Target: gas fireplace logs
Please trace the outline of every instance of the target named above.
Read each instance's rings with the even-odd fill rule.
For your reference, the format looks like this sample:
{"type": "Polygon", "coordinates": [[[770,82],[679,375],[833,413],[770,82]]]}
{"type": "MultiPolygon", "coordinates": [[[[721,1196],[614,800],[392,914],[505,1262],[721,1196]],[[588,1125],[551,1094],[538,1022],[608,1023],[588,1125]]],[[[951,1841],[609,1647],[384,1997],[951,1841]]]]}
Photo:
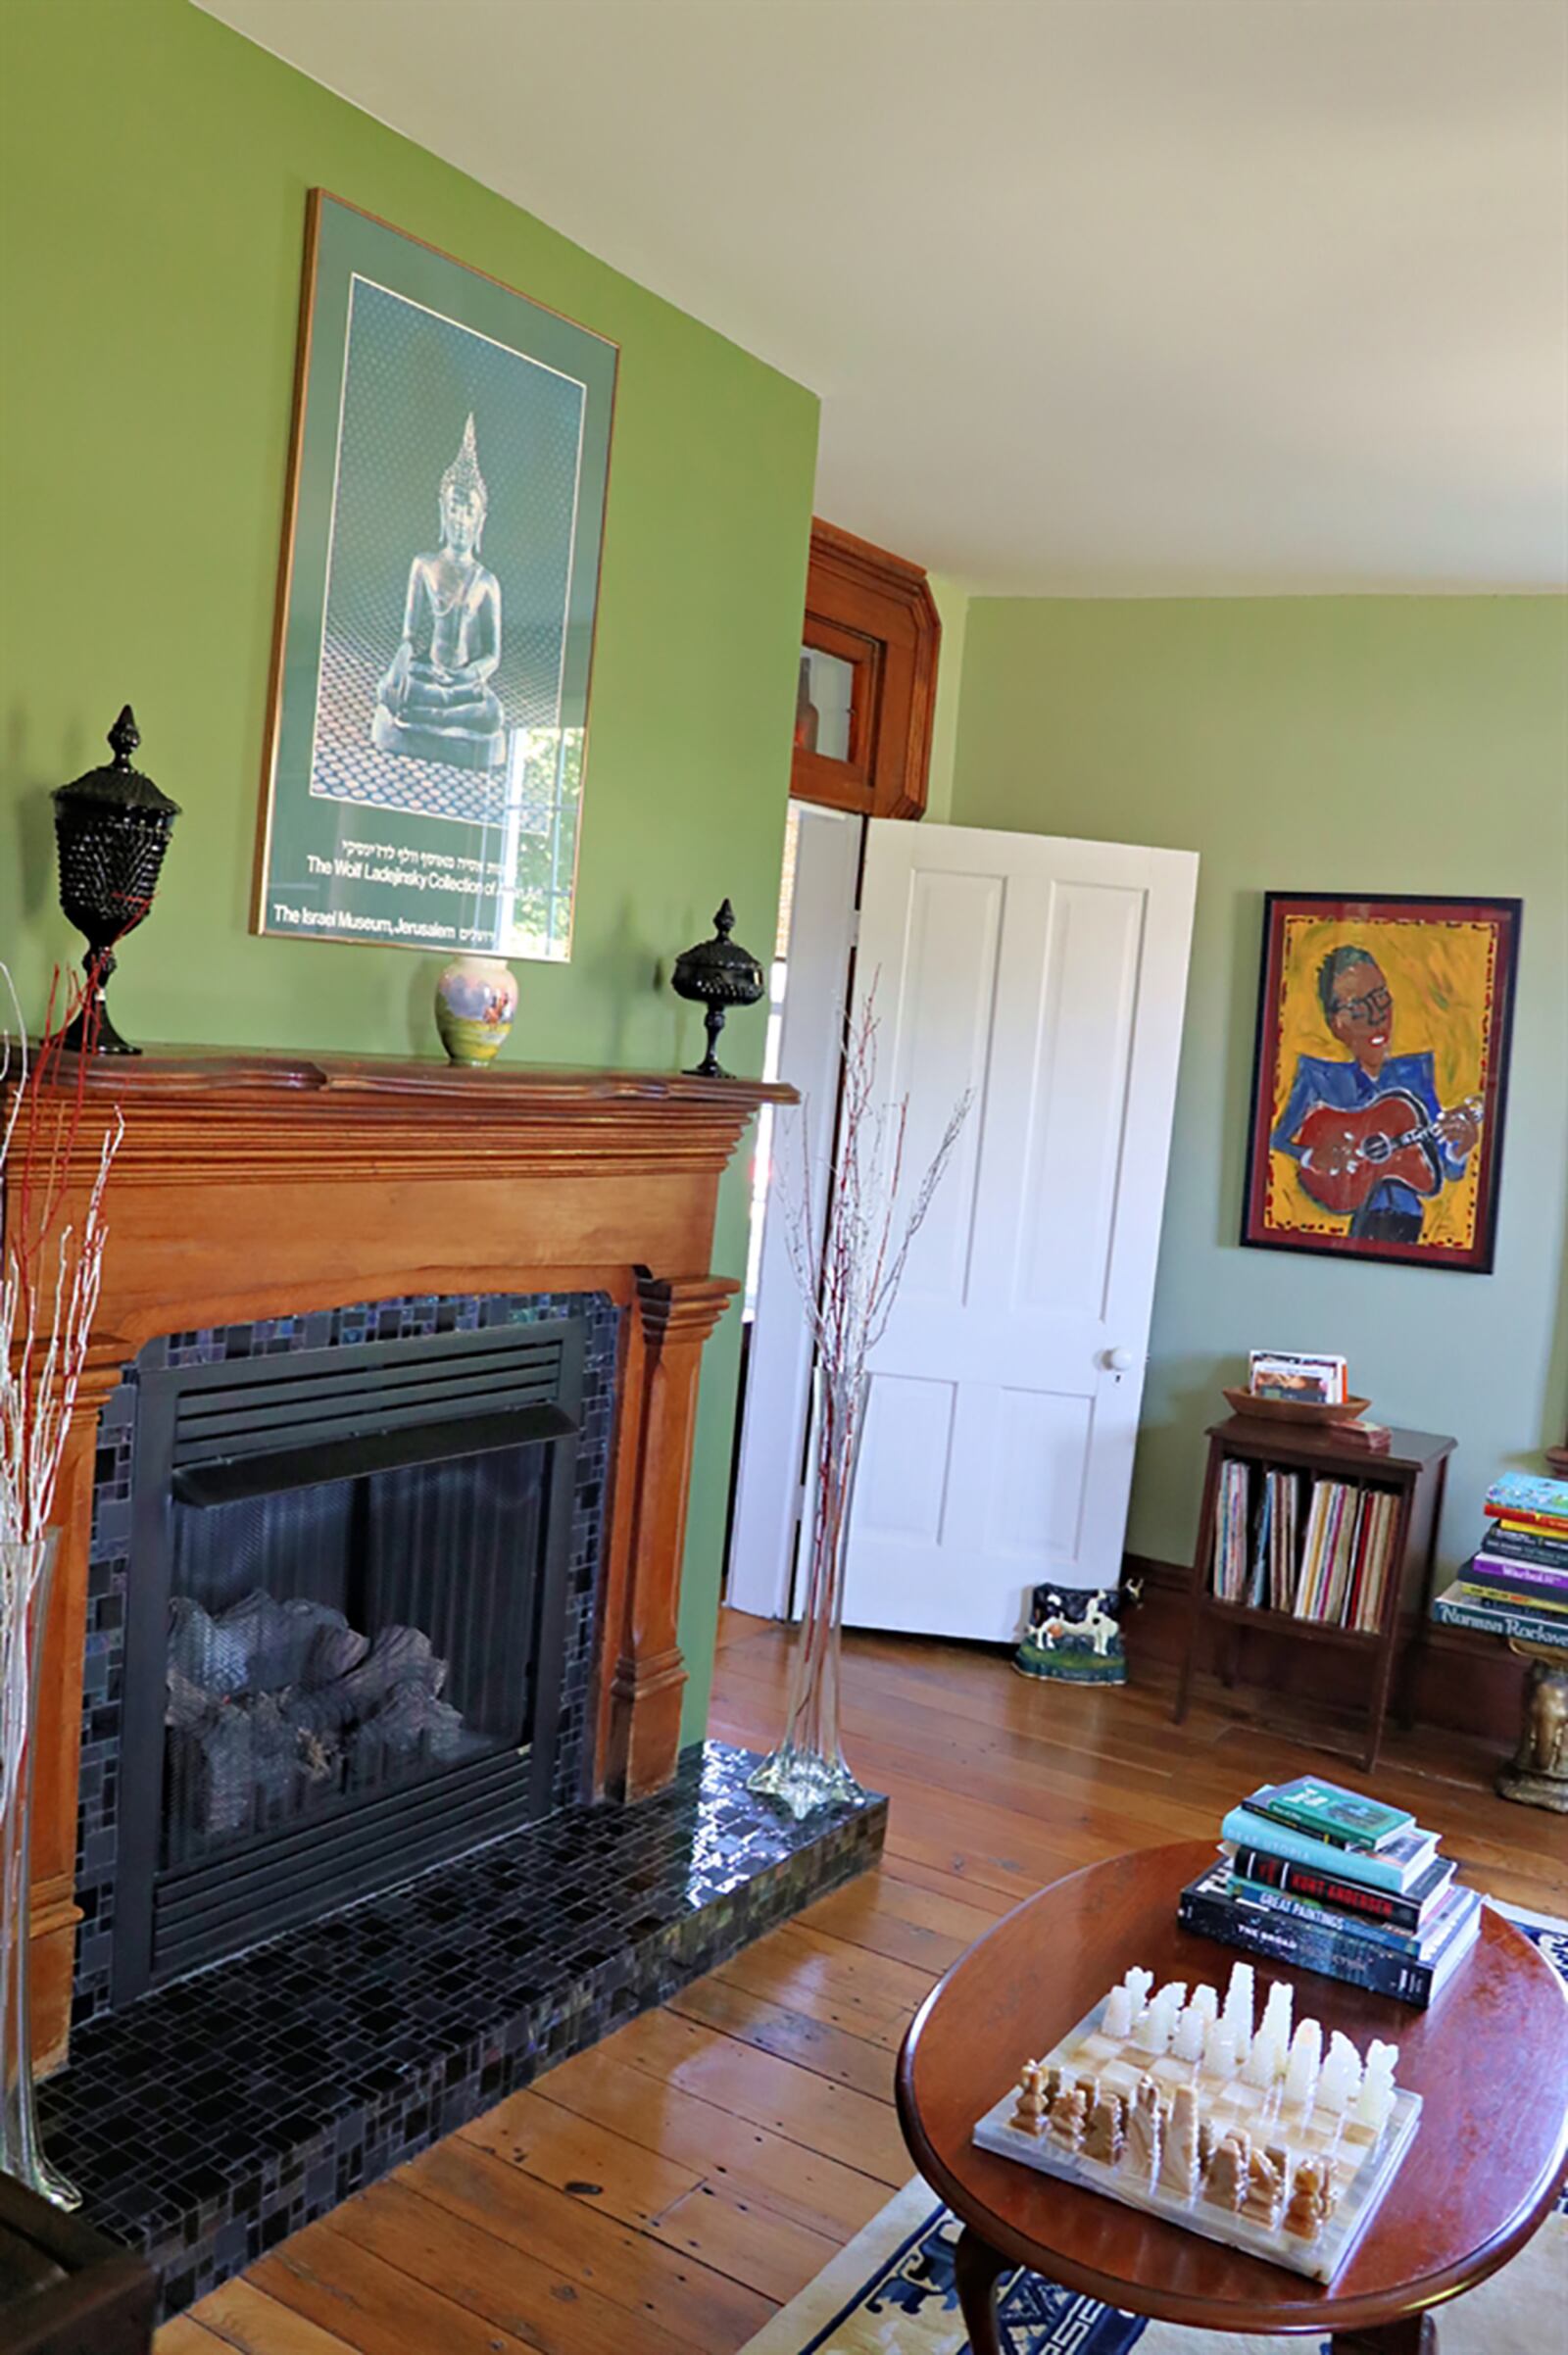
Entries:
{"type": "Polygon", "coordinates": [[[300,1597],[281,1603],[260,1589],[215,1617],[188,1596],[172,1605],[166,1720],[170,1732],[172,1811],[183,1831],[204,1839],[247,1830],[256,1820],[345,1790],[361,1791],[458,1754],[466,1729],[462,1713],[440,1697],[448,1668],[421,1630],[390,1623],[368,1639],[332,1607],[300,1597]]]}

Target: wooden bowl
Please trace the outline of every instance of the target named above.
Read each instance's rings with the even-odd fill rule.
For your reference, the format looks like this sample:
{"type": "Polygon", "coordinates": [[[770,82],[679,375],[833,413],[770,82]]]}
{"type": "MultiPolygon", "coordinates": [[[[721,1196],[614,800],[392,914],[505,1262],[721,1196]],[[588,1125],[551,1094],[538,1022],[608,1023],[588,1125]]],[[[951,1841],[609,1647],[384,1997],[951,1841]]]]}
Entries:
{"type": "Polygon", "coordinates": [[[1224,1388],[1223,1395],[1235,1413],[1246,1418],[1287,1425],[1307,1426],[1333,1425],[1354,1421],[1366,1412],[1372,1402],[1366,1398],[1349,1398],[1338,1403],[1262,1398],[1242,1389],[1224,1388]]]}

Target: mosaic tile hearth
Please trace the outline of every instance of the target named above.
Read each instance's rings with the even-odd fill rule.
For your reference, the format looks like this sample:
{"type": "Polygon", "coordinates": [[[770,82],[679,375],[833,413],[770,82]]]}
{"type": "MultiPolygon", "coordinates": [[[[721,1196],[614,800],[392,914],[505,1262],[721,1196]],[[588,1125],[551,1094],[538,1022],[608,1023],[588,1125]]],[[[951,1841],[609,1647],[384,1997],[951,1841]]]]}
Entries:
{"type": "Polygon", "coordinates": [[[573,1805],[405,1885],[153,1993],[126,2010],[94,2019],[74,2035],[68,2071],[41,2089],[44,2129],[53,2158],[83,2190],[85,2219],[144,2252],[162,2280],[164,2313],[176,2312],[356,2191],[640,2011],[655,2005],[825,1891],[875,1862],[886,1828],[886,1801],[876,1797],[795,1824],[745,1790],[752,1754],[713,1742],[687,1751],[668,1790],[634,1804],[573,1805]]]}

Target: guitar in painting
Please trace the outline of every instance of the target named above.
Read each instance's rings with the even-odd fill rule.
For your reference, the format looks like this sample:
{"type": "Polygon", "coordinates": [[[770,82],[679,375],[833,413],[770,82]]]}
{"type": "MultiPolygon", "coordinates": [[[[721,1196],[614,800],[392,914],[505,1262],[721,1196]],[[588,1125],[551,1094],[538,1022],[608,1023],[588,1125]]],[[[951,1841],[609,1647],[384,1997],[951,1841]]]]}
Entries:
{"type": "MultiPolygon", "coordinates": [[[[1453,1125],[1449,1112],[1441,1112],[1434,1120],[1414,1095],[1394,1088],[1351,1109],[1321,1103],[1297,1127],[1294,1140],[1301,1186],[1321,1208],[1348,1217],[1360,1211],[1378,1186],[1400,1184],[1422,1199],[1435,1198],[1449,1176],[1444,1152],[1453,1125]]],[[[1471,1099],[1455,1110],[1478,1129],[1483,1107],[1480,1099],[1471,1099]]]]}
{"type": "Polygon", "coordinates": [[[1316,977],[1322,1015],[1332,1036],[1347,1052],[1345,1059],[1299,1053],[1290,1093],[1269,1142],[1296,1161],[1301,1190],[1316,1207],[1347,1219],[1351,1240],[1405,1246],[1421,1240],[1425,1205],[1464,1174],[1481,1133],[1480,1099],[1444,1108],[1437,1094],[1435,1057],[1431,1052],[1391,1053],[1396,1007],[1384,971],[1362,946],[1345,942],[1323,957],[1316,977]]]}

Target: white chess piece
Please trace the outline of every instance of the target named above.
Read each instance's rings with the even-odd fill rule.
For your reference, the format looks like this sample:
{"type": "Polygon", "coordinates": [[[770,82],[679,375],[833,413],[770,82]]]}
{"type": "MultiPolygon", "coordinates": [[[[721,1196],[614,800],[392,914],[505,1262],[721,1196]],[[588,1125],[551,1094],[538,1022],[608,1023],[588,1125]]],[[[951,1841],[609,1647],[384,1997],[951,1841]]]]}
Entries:
{"type": "Polygon", "coordinates": [[[1195,2003],[1183,2009],[1178,2018],[1171,2049],[1175,2058],[1185,2062],[1197,2062],[1202,2059],[1206,2022],[1195,2003]]]}
{"type": "Polygon", "coordinates": [[[1186,1994],[1185,1983],[1172,1982],[1160,1987],[1151,2000],[1145,2024],[1148,2028],[1147,2039],[1140,2029],[1140,2040],[1147,2050],[1163,2053],[1169,2047],[1186,1994]]]}
{"type": "Polygon", "coordinates": [[[1146,2009],[1134,2029],[1133,2041],[1140,2051],[1152,2055],[1162,2054],[1167,2050],[1174,2025],[1174,2016],[1169,2007],[1153,2001],[1146,2009]]]}
{"type": "Polygon", "coordinates": [[[1133,2020],[1133,2001],[1131,1991],[1126,1985],[1119,1985],[1111,1989],[1106,1999],[1101,2026],[1102,2031],[1107,2037],[1124,2038],[1130,2033],[1133,2020]]]}
{"type": "Polygon", "coordinates": [[[1277,2050],[1279,2074],[1283,2072],[1292,2033],[1293,1990],[1289,1984],[1275,1980],[1270,1986],[1263,2016],[1263,2025],[1277,2050]]]}
{"type": "Polygon", "coordinates": [[[1361,2089],[1354,2113],[1357,2122],[1381,2131],[1386,2124],[1395,2100],[1394,2069],[1397,2059],[1397,2047],[1374,2038],[1368,2048],[1361,2089]]]}
{"type": "Polygon", "coordinates": [[[1265,2090],[1273,2085],[1277,2072],[1276,2064],[1277,2054],[1275,2040],[1266,2019],[1258,2028],[1248,2053],[1243,2073],[1245,2084],[1265,2090]]]}
{"type": "Polygon", "coordinates": [[[1236,2032],[1222,2016],[1208,2025],[1204,2037],[1203,2062],[1205,2073],[1226,2080],[1235,2074],[1238,2056],[1236,2032]]]}
{"type": "Polygon", "coordinates": [[[1312,2107],[1316,2095],[1322,2052],[1322,2031],[1320,2022],[1306,2017],[1298,2024],[1291,2044],[1286,2076],[1284,2098],[1287,2104],[1299,2104],[1303,2109],[1312,2107]]]}
{"type": "Polygon", "coordinates": [[[1194,1987],[1189,2008],[1197,2014],[1206,2028],[1207,2024],[1217,2017],[1219,2005],[1217,1989],[1209,1983],[1200,1983],[1194,1987]]]}
{"type": "Polygon", "coordinates": [[[1353,2043],[1342,2032],[1334,2032],[1320,2075],[1317,2098],[1319,2106],[1341,2117],[1359,2094],[1362,2075],[1360,2058],[1353,2043]]]}
{"type": "Polygon", "coordinates": [[[1133,2018],[1137,2019],[1148,2002],[1153,1987],[1153,1973],[1140,1966],[1133,1966],[1125,1973],[1123,1984],[1129,1991],[1133,2018]]]}
{"type": "Polygon", "coordinates": [[[1239,2048],[1250,2048],[1254,2027],[1254,1974],[1250,1964],[1239,1963],[1233,1967],[1223,2008],[1223,2017],[1231,2029],[1239,2048]]]}

